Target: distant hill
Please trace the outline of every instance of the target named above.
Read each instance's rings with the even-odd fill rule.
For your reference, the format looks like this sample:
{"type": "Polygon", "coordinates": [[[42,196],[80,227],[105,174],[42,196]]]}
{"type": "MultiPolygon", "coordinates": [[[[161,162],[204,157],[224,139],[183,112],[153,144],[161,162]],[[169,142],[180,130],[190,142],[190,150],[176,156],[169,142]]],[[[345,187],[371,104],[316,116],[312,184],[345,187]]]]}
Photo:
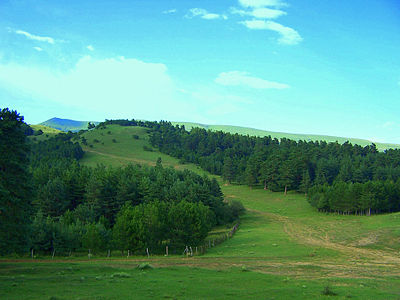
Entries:
{"type": "MultiPolygon", "coordinates": [[[[279,132],[268,131],[257,129],[237,126],[225,125],[210,125],[187,122],[170,122],[174,125],[184,125],[187,130],[189,130],[194,127],[202,128],[207,130],[228,132],[234,134],[236,133],[244,135],[257,136],[270,136],[273,138],[286,138],[298,141],[300,140],[311,141],[317,141],[336,142],[342,144],[348,141],[353,144],[364,146],[372,144],[372,141],[362,139],[331,136],[308,134],[298,134],[279,132]]],[[[87,128],[89,121],[77,121],[68,119],[53,118],[40,124],[66,132],[69,131],[75,132],[87,128]]],[[[396,148],[400,148],[400,144],[376,143],[378,150],[382,151],[386,149],[396,148]]],[[[90,121],[96,125],[101,122],[90,121]]]]}
{"type": "Polygon", "coordinates": [[[91,121],[78,121],[67,119],[53,118],[46,121],[39,124],[39,125],[43,125],[56,129],[67,132],[69,131],[76,132],[82,129],[87,129],[88,123],[90,122],[95,124],[99,124],[99,122],[91,121]]]}
{"type": "MultiPolygon", "coordinates": [[[[270,136],[278,139],[285,138],[294,140],[317,141],[336,142],[342,144],[348,141],[353,144],[357,144],[363,146],[369,145],[374,142],[368,140],[355,138],[351,138],[331,136],[308,134],[298,134],[279,132],[267,131],[263,130],[244,127],[227,125],[208,125],[196,123],[186,122],[170,122],[174,125],[184,125],[187,131],[191,129],[191,128],[196,127],[202,128],[207,130],[228,132],[234,134],[236,133],[244,135],[257,136],[270,136]]],[[[396,148],[400,148],[400,145],[396,144],[380,143],[375,143],[378,149],[378,150],[382,151],[386,149],[396,148]]]]}

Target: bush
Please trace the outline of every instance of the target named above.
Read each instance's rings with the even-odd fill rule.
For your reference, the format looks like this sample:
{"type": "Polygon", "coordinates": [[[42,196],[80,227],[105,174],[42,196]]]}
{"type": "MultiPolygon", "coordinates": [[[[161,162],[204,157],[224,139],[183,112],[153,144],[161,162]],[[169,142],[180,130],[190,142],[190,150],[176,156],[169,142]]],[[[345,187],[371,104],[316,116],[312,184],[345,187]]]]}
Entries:
{"type": "Polygon", "coordinates": [[[151,148],[145,145],[146,146],[143,146],[144,151],[152,152],[155,151],[151,148]]]}
{"type": "Polygon", "coordinates": [[[139,136],[135,134],[136,135],[132,135],[133,139],[134,139],[138,140],[139,138],[139,136]]]}
{"type": "Polygon", "coordinates": [[[333,291],[330,287],[331,286],[325,286],[322,292],[320,293],[323,295],[330,296],[334,296],[339,295],[333,291]]]}
{"type": "Polygon", "coordinates": [[[245,212],[245,209],[243,205],[240,201],[236,200],[231,200],[229,203],[229,207],[231,211],[232,216],[235,218],[237,218],[245,212]]]}
{"type": "Polygon", "coordinates": [[[145,270],[154,269],[154,268],[151,264],[147,263],[142,263],[140,264],[139,264],[137,268],[140,270],[145,270]]]}
{"type": "Polygon", "coordinates": [[[112,278],[130,278],[131,276],[131,275],[125,272],[117,272],[119,273],[115,273],[110,276],[112,278]]]}
{"type": "Polygon", "coordinates": [[[112,139],[113,144],[114,143],[117,143],[117,140],[116,139],[112,139]]]}

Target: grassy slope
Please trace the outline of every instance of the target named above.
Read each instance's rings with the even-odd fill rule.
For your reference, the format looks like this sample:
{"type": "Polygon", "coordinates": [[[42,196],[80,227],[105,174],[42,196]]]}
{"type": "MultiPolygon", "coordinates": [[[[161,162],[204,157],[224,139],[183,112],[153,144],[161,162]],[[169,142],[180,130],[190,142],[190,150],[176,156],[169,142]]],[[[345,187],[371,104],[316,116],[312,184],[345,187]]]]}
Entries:
{"type": "MultiPolygon", "coordinates": [[[[38,299],[55,295],[61,299],[77,297],[84,299],[117,299],[129,297],[133,289],[137,298],[220,298],[325,299],[320,293],[327,284],[340,295],[336,299],[393,299],[398,299],[400,295],[400,229],[400,213],[368,217],[329,215],[318,213],[308,205],[303,195],[289,193],[286,197],[282,194],[242,186],[222,185],[224,196],[241,200],[248,210],[242,221],[240,229],[232,239],[212,249],[204,256],[191,258],[171,257],[152,257],[148,260],[158,268],[150,271],[141,272],[133,268],[147,258],[113,259],[94,261],[63,260],[59,263],[15,263],[8,261],[0,262],[0,298],[11,299],[21,298],[38,299]],[[111,274],[122,271],[129,273],[131,278],[111,279],[111,274]]],[[[104,163],[116,166],[136,162],[153,164],[158,156],[162,157],[164,164],[180,168],[187,167],[197,172],[202,172],[194,165],[179,165],[176,159],[154,152],[143,152],[143,146],[148,145],[146,129],[110,126],[104,130],[95,130],[85,133],[91,145],[96,137],[101,142],[88,149],[95,152],[86,153],[82,163],[89,165],[104,163]],[[139,134],[140,140],[134,140],[131,134],[139,134]],[[111,142],[114,137],[118,143],[111,142]]]]}
{"type": "Polygon", "coordinates": [[[34,141],[42,141],[54,136],[62,132],[62,131],[43,125],[29,125],[30,127],[36,131],[41,130],[43,131],[43,134],[38,136],[28,136],[29,140],[34,141]]]}
{"type": "MultiPolygon", "coordinates": [[[[267,131],[263,130],[243,127],[227,125],[207,125],[195,123],[187,122],[172,122],[172,124],[177,125],[185,125],[186,130],[189,130],[194,127],[198,127],[215,131],[220,131],[227,132],[235,134],[236,133],[245,135],[256,136],[269,136],[280,139],[282,138],[286,138],[294,140],[317,141],[338,142],[342,144],[349,140],[353,144],[357,144],[363,146],[369,145],[373,142],[363,139],[329,136],[324,135],[304,134],[297,134],[278,132],[267,131]]],[[[399,148],[400,145],[396,144],[382,143],[375,143],[380,151],[387,149],[394,148],[399,148]]]]}

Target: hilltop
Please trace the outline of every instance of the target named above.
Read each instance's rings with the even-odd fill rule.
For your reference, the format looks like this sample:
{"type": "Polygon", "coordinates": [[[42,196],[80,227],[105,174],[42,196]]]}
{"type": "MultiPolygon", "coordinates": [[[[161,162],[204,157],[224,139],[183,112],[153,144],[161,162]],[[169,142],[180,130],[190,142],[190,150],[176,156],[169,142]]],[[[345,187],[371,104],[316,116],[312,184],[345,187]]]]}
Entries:
{"type": "MultiPolygon", "coordinates": [[[[264,136],[270,136],[279,139],[285,138],[297,141],[301,140],[308,141],[317,141],[336,142],[342,144],[348,141],[353,144],[357,144],[364,147],[373,143],[372,141],[364,139],[332,136],[327,135],[305,134],[301,134],[280,132],[268,131],[259,129],[229,125],[212,125],[189,122],[170,122],[174,125],[184,125],[188,131],[195,127],[213,131],[222,131],[228,133],[263,137],[264,136]]],[[[76,132],[82,129],[87,129],[88,123],[90,122],[97,125],[100,122],[92,121],[78,121],[67,119],[53,118],[39,124],[64,131],[69,131],[76,132]]],[[[400,145],[389,143],[375,143],[379,151],[390,149],[399,148],[400,145]]]]}
{"type": "Polygon", "coordinates": [[[40,125],[42,125],[56,129],[67,132],[68,131],[76,132],[82,129],[87,129],[88,124],[89,122],[93,123],[97,125],[100,122],[90,121],[79,121],[67,119],[55,118],[53,118],[39,124],[40,125]]]}

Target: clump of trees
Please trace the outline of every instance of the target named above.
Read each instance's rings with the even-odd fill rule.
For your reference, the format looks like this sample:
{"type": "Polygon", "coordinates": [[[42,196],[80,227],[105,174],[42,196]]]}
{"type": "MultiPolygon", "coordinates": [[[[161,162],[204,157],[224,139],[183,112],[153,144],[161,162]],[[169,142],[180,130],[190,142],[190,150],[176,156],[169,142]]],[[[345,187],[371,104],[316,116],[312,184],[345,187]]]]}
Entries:
{"type": "Polygon", "coordinates": [[[85,154],[77,141],[80,139],[79,133],[64,133],[37,143],[31,143],[29,148],[26,138],[27,126],[16,112],[5,109],[0,113],[0,180],[0,244],[1,254],[27,251],[29,248],[35,252],[50,253],[67,253],[84,250],[98,251],[112,249],[139,251],[149,247],[153,254],[166,246],[179,247],[186,245],[195,246],[201,244],[211,227],[233,221],[240,211],[240,205],[233,203],[225,203],[218,182],[205,176],[201,176],[187,170],[179,171],[172,168],[164,168],[160,158],[155,167],[135,165],[117,168],[106,167],[102,165],[92,168],[81,166],[78,161],[85,154]]]}
{"type": "Polygon", "coordinates": [[[0,111],[0,254],[10,253],[25,250],[28,244],[29,232],[29,218],[32,212],[30,203],[32,190],[28,169],[29,159],[28,161],[29,149],[26,139],[26,133],[31,133],[26,127],[22,117],[15,111],[5,108],[0,111]]]}

